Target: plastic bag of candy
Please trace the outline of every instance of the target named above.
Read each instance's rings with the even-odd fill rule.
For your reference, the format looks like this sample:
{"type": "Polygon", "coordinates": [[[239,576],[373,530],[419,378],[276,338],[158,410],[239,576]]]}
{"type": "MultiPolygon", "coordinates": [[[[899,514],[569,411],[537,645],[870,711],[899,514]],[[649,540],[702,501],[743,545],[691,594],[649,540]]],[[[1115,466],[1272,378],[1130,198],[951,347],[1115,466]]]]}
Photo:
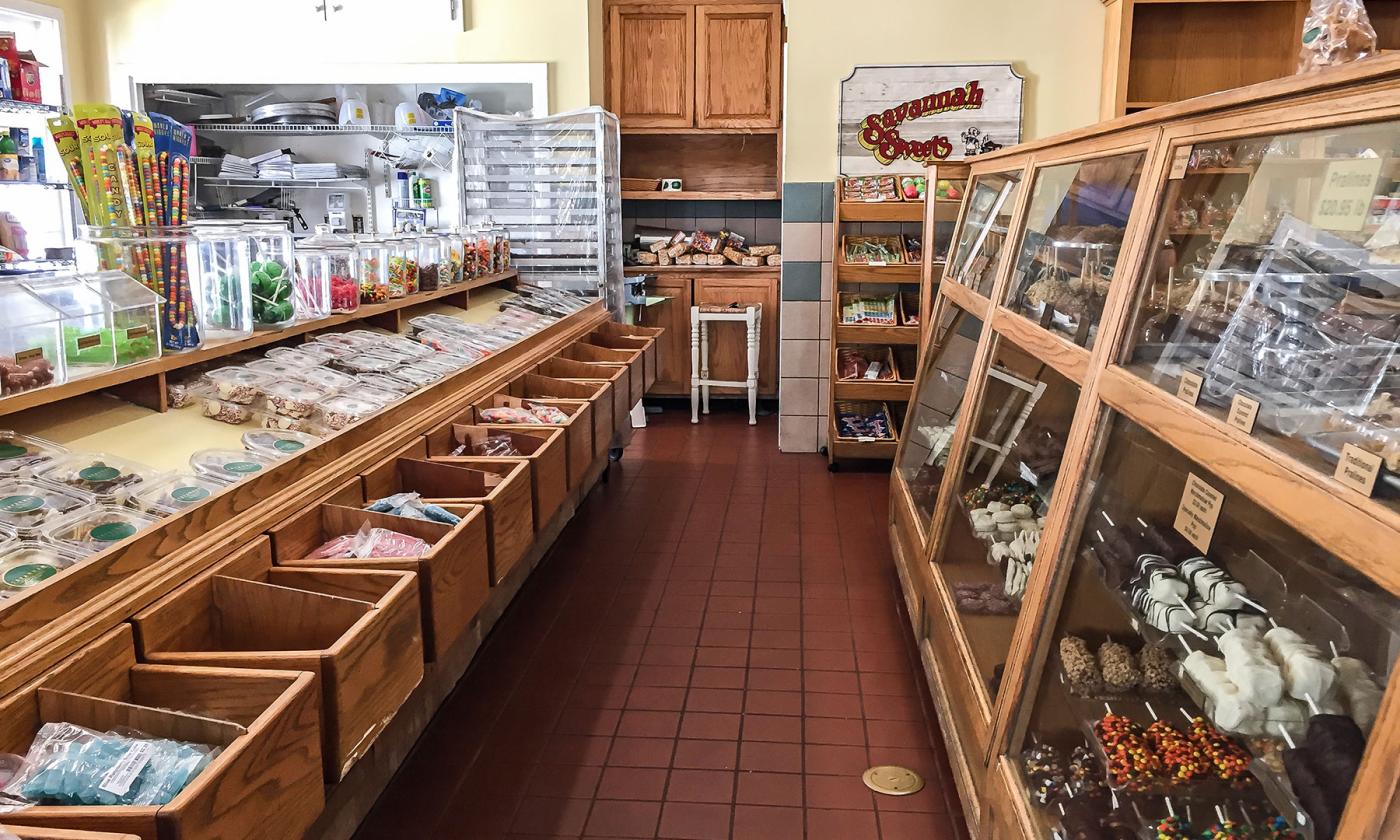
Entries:
{"type": "Polygon", "coordinates": [[[1312,0],[1304,22],[1297,73],[1306,73],[1368,57],[1377,53],[1377,36],[1362,0],[1312,0]]]}
{"type": "Polygon", "coordinates": [[[396,557],[421,557],[431,550],[431,545],[421,539],[382,528],[375,528],[366,523],[356,533],[337,537],[324,543],[309,556],[313,559],[354,559],[396,557]]]}
{"type": "Polygon", "coordinates": [[[420,495],[416,491],[397,494],[377,500],[365,508],[368,511],[388,514],[407,518],[438,522],[450,525],[457,525],[461,518],[437,505],[424,502],[420,495]]]}

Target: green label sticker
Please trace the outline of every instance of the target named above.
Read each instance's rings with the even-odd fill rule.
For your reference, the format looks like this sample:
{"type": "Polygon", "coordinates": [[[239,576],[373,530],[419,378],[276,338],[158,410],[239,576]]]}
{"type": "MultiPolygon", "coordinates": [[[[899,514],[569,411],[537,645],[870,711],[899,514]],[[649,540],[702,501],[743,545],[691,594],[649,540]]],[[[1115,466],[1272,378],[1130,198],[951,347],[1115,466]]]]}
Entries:
{"type": "Polygon", "coordinates": [[[43,507],[45,503],[42,497],[31,495],[11,495],[0,499],[0,512],[16,514],[30,513],[43,507]]]}
{"type": "Polygon", "coordinates": [[[106,465],[94,466],[83,469],[78,473],[78,477],[85,482],[103,482],[112,480],[120,476],[120,470],[106,465]]]}
{"type": "Polygon", "coordinates": [[[92,540],[100,542],[116,542],[131,536],[136,533],[136,529],[133,525],[123,522],[114,522],[95,527],[89,532],[89,536],[92,540]]]}
{"type": "Polygon", "coordinates": [[[0,443],[0,460],[5,460],[17,458],[29,454],[29,449],[24,446],[7,442],[5,443],[0,443]]]}
{"type": "Polygon", "coordinates": [[[56,574],[58,569],[52,565],[40,563],[30,563],[17,565],[6,570],[0,578],[9,587],[19,589],[28,588],[56,574]]]}
{"type": "Polygon", "coordinates": [[[1320,26],[1316,26],[1305,31],[1302,36],[1302,44],[1310,44],[1318,38],[1320,34],[1324,31],[1325,27],[1320,26]]]}
{"type": "Polygon", "coordinates": [[[237,474],[247,474],[256,472],[262,470],[262,465],[254,462],[238,461],[233,462],[228,462],[222,466],[225,471],[237,474]]]}
{"type": "Polygon", "coordinates": [[[200,501],[208,497],[210,493],[207,489],[195,486],[188,486],[175,489],[171,494],[172,499],[180,502],[189,504],[200,501]]]}
{"type": "Polygon", "coordinates": [[[278,450],[284,452],[295,452],[304,448],[305,444],[296,440],[280,439],[274,442],[273,447],[278,450]]]}

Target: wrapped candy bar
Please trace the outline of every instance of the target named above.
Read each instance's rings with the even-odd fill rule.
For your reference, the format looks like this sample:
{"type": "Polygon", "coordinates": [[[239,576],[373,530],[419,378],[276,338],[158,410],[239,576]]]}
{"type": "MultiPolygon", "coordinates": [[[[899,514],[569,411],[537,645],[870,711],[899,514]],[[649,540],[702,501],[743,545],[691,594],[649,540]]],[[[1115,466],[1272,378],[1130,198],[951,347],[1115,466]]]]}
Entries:
{"type": "Polygon", "coordinates": [[[421,557],[431,550],[431,546],[423,540],[387,529],[370,527],[366,522],[356,534],[340,536],[324,543],[309,556],[313,559],[339,558],[343,559],[354,558],[421,557]]]}

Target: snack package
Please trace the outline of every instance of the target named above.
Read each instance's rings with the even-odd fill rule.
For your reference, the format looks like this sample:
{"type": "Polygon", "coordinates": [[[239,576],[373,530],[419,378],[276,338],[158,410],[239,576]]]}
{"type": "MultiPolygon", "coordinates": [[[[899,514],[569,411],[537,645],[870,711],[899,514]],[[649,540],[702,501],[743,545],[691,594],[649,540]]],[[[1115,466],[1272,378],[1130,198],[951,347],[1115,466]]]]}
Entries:
{"type": "Polygon", "coordinates": [[[467,428],[466,433],[466,440],[463,444],[453,451],[453,455],[471,455],[487,457],[518,457],[522,455],[509,435],[492,433],[486,429],[476,428],[467,428]]]}
{"type": "Polygon", "coordinates": [[[526,402],[525,407],[541,422],[546,424],[559,425],[568,424],[569,416],[564,412],[556,407],[540,403],[526,402]]]}
{"type": "Polygon", "coordinates": [[[409,492],[396,494],[376,501],[364,508],[372,512],[386,513],[391,515],[455,525],[461,521],[459,517],[437,505],[425,503],[418,493],[409,492]]]}
{"type": "Polygon", "coordinates": [[[1377,36],[1362,0],[1312,0],[1304,22],[1297,73],[1306,73],[1368,57],[1377,53],[1377,36]]]}
{"type": "Polygon", "coordinates": [[[313,559],[346,559],[351,558],[420,557],[431,550],[431,545],[420,539],[382,528],[373,528],[366,522],[356,534],[341,536],[326,542],[309,556],[313,559]]]}
{"type": "Polygon", "coordinates": [[[502,424],[522,424],[543,425],[544,421],[538,418],[527,409],[510,406],[498,407],[483,409],[479,412],[480,420],[485,423],[502,424]]]}

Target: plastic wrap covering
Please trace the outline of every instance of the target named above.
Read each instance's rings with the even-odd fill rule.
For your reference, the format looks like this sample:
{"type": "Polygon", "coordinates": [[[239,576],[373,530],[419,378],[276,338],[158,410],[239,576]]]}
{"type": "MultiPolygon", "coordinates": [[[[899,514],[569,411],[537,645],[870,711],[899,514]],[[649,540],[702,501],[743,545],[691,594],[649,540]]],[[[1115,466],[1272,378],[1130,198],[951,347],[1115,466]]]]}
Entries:
{"type": "Polygon", "coordinates": [[[511,234],[511,262],[528,282],[589,297],[604,297],[608,308],[620,318],[624,301],[622,264],[619,125],[616,117],[597,106],[541,118],[522,119],[489,115],[461,108],[454,113],[462,228],[480,228],[492,223],[505,226],[511,234]]]}

